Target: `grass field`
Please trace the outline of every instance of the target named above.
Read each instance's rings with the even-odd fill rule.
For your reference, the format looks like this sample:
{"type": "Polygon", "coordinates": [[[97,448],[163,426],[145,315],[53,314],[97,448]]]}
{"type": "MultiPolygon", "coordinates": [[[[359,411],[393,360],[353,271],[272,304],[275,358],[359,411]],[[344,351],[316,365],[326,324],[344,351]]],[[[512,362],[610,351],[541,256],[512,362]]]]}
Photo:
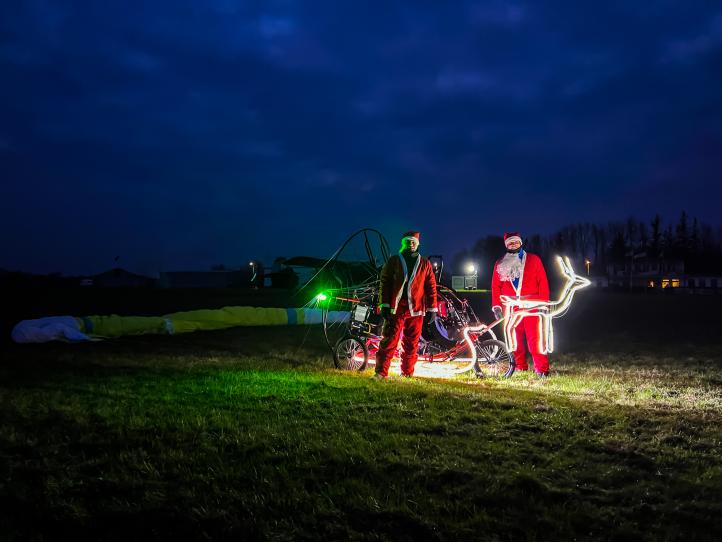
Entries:
{"type": "MultiPolygon", "coordinates": [[[[209,539],[520,540],[577,539],[630,540],[719,540],[722,536],[722,323],[716,312],[720,297],[658,296],[584,293],[556,330],[558,349],[552,359],[552,378],[543,382],[522,373],[504,381],[470,379],[373,382],[369,375],[335,372],[318,328],[243,328],[176,336],[144,336],[89,344],[3,345],[0,372],[0,539],[209,539]]],[[[153,299],[124,301],[127,310],[153,306],[153,299]]],[[[158,313],[192,307],[187,297],[179,308],[164,306],[158,313]]],[[[488,301],[481,296],[473,301],[482,309],[488,301]]],[[[55,298],[52,314],[64,313],[55,298]]]]}

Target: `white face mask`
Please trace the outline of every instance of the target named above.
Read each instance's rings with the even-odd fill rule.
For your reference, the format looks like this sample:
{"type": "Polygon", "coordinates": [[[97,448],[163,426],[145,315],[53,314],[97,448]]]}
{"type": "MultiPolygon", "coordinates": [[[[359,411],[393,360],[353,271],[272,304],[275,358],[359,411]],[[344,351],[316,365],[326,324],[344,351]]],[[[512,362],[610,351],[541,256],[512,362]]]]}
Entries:
{"type": "Polygon", "coordinates": [[[497,273],[502,281],[511,281],[519,278],[522,270],[522,260],[519,258],[518,253],[507,253],[500,262],[497,267],[497,273]]]}

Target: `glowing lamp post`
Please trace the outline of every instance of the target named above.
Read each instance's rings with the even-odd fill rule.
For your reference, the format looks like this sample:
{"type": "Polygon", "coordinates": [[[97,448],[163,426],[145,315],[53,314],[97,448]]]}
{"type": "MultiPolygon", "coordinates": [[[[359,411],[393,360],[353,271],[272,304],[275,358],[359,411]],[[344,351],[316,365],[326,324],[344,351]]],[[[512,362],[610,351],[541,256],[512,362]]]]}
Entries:
{"type": "Polygon", "coordinates": [[[591,262],[589,259],[585,259],[584,263],[586,267],[587,275],[591,274],[590,273],[590,268],[591,262]]]}
{"type": "Polygon", "coordinates": [[[250,280],[252,285],[255,286],[256,274],[256,264],[254,261],[250,261],[249,265],[251,268],[252,275],[250,280]]]}

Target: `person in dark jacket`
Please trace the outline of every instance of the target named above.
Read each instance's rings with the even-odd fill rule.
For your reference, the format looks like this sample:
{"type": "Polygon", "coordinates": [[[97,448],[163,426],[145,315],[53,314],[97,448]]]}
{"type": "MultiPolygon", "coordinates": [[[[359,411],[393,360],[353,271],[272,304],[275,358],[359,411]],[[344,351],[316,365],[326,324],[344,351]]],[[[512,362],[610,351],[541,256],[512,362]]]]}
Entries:
{"type": "Polygon", "coordinates": [[[379,297],[379,310],[385,321],[382,330],[382,337],[376,356],[375,378],[387,378],[390,364],[400,337],[403,330],[401,365],[401,375],[408,377],[413,376],[418,353],[417,352],[425,313],[430,312],[435,316],[437,310],[437,294],[436,281],[431,263],[419,254],[420,235],[419,231],[409,231],[403,235],[401,248],[399,254],[391,256],[382,269],[381,274],[379,297]]]}

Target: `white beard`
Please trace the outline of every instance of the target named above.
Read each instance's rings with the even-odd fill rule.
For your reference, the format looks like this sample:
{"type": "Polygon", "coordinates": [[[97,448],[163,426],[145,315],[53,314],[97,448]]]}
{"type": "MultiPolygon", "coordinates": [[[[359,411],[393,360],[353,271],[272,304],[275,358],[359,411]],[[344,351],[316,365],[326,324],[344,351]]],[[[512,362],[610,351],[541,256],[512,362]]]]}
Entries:
{"type": "Polygon", "coordinates": [[[518,253],[507,253],[497,265],[497,272],[501,281],[512,281],[519,278],[523,269],[523,264],[518,253]]]}

